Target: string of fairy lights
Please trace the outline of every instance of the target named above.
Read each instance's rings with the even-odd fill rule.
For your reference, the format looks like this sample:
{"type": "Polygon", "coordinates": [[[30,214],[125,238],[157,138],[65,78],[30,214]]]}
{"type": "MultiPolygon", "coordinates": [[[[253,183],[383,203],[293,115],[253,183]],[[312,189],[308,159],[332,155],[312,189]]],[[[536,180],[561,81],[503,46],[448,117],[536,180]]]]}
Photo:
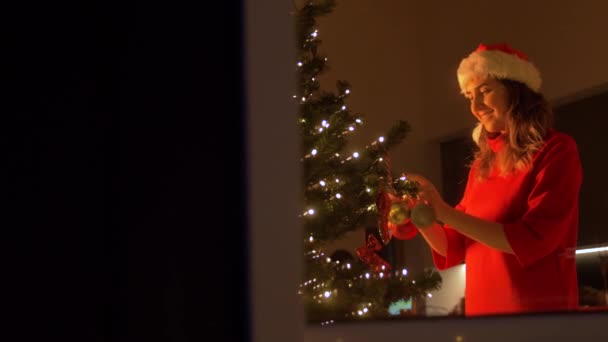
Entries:
{"type": "MultiPolygon", "coordinates": [[[[312,299],[319,304],[331,305],[332,301],[339,295],[339,290],[330,288],[328,284],[316,278],[312,278],[305,281],[299,285],[298,295],[303,295],[306,289],[313,292],[312,299]]],[[[408,270],[405,268],[391,272],[386,271],[385,266],[381,266],[382,271],[377,273],[367,272],[352,277],[348,283],[349,288],[353,287],[357,281],[366,281],[392,278],[404,282],[410,282],[415,285],[417,281],[408,279],[408,270]]],[[[345,317],[364,318],[370,312],[373,305],[372,302],[367,301],[353,306],[353,310],[345,317]]],[[[329,257],[325,257],[325,262],[341,269],[351,270],[352,266],[350,262],[341,263],[340,260],[333,260],[329,257]]],[[[325,255],[321,250],[312,250],[307,253],[312,259],[322,259],[325,255]]],[[[327,325],[335,323],[334,319],[321,322],[321,325],[327,325]]],[[[309,244],[314,242],[314,238],[311,234],[308,239],[309,244]]],[[[425,296],[432,298],[432,294],[428,291],[425,296]]]]}
{"type": "MultiPolygon", "coordinates": [[[[332,182],[325,179],[323,179],[312,185],[312,188],[319,188],[317,187],[325,188],[329,188],[332,182]]],[[[301,213],[300,217],[309,216],[313,216],[316,212],[314,208],[308,207],[301,213]]],[[[329,199],[331,200],[340,200],[344,197],[340,192],[336,192],[334,196],[329,199]]],[[[366,208],[369,212],[377,209],[376,204],[372,203],[366,208]]],[[[365,193],[371,193],[376,190],[374,190],[369,186],[365,186],[365,193]]],[[[341,182],[339,178],[334,178],[334,185],[339,186],[341,182]]],[[[406,176],[401,176],[398,180],[402,182],[406,182],[407,180],[406,176]]],[[[382,158],[379,158],[379,161],[382,161],[382,158]]],[[[331,189],[337,189],[335,187],[331,189]]]]}
{"type": "MultiPolygon", "coordinates": [[[[315,127],[315,131],[321,133],[326,129],[330,128],[330,124],[327,119],[321,119],[319,124],[315,127]]],[[[355,126],[356,125],[363,125],[363,121],[360,117],[354,120],[355,125],[354,125],[349,125],[346,130],[342,131],[341,136],[355,131],[355,126]]],[[[344,163],[359,159],[360,155],[359,151],[355,151],[340,161],[340,165],[344,163]]],[[[365,146],[366,151],[386,141],[385,136],[381,136],[365,146]]],[[[309,153],[304,156],[301,161],[307,159],[316,157],[319,153],[318,148],[312,148],[309,153]]],[[[322,179],[317,182],[312,184],[312,188],[319,187],[317,186],[324,187],[330,185],[330,181],[326,179],[322,179]]],[[[315,210],[312,208],[307,208],[302,214],[301,216],[309,216],[315,214],[315,210]]],[[[331,199],[342,199],[343,195],[339,192],[331,199]]],[[[341,95],[342,97],[351,93],[350,89],[345,89],[341,95]]],[[[373,191],[370,187],[366,187],[365,192],[370,193],[373,191]]],[[[335,178],[335,186],[340,184],[339,178],[335,178]]],[[[384,159],[380,156],[375,162],[382,162],[384,159]]],[[[346,105],[342,105],[341,110],[346,112],[346,105]]],[[[374,210],[375,206],[373,205],[367,208],[369,210],[374,210]]],[[[335,153],[335,157],[340,157],[340,153],[335,153]]],[[[306,119],[301,119],[302,124],[306,122],[306,119]]],[[[302,66],[302,62],[298,62],[298,66],[302,66]]],[[[304,96],[301,100],[305,101],[304,96]]]]}
{"type": "MultiPolygon", "coordinates": [[[[347,105],[342,101],[353,93],[346,83],[340,83],[337,96],[338,100],[325,117],[312,119],[310,117],[300,118],[299,122],[312,139],[319,139],[311,144],[300,161],[305,162],[320,158],[332,157],[332,162],[338,162],[342,165],[364,160],[359,150],[352,151],[345,155],[335,152],[330,157],[323,147],[323,139],[329,136],[340,139],[358,130],[364,123],[363,119],[352,114],[347,105]],[[332,117],[331,112],[338,115],[332,117]]],[[[389,271],[383,266],[380,272],[367,272],[359,273],[350,262],[334,260],[326,256],[317,243],[314,235],[310,234],[305,241],[309,250],[305,253],[306,257],[318,264],[323,264],[349,273],[346,281],[348,288],[359,287],[362,283],[375,280],[388,279],[415,284],[415,280],[408,279],[408,270],[404,268],[399,270],[389,271]]],[[[337,302],[341,295],[331,280],[322,280],[322,277],[317,275],[309,278],[299,285],[298,295],[310,295],[313,302],[320,305],[331,305],[337,302]]],[[[324,201],[345,201],[349,199],[344,190],[345,185],[351,186],[339,175],[324,176],[309,181],[306,190],[323,191],[329,192],[324,201]]],[[[313,53],[312,57],[304,56],[297,61],[296,66],[299,72],[316,72],[315,67],[322,67],[328,61],[327,57],[320,58],[316,56],[316,41],[320,35],[318,28],[313,28],[304,40],[304,48],[313,53]]],[[[314,90],[318,89],[318,80],[314,77],[303,76],[303,93],[298,95],[292,95],[293,100],[303,108],[310,106],[315,106],[318,99],[314,97],[314,90]]],[[[359,300],[348,307],[347,318],[365,318],[373,312],[374,304],[368,300],[359,300]]],[[[385,161],[380,152],[389,139],[384,136],[380,136],[364,147],[363,151],[372,156],[372,163],[381,163],[385,161]]],[[[310,219],[318,218],[323,208],[309,203],[304,206],[299,217],[310,219]]],[[[375,185],[364,184],[363,192],[372,197],[378,189],[375,185]]],[[[372,212],[378,210],[374,201],[361,209],[372,212]]],[[[334,319],[323,320],[320,325],[334,324],[334,319]]],[[[400,181],[406,180],[403,176],[400,181]]]]}

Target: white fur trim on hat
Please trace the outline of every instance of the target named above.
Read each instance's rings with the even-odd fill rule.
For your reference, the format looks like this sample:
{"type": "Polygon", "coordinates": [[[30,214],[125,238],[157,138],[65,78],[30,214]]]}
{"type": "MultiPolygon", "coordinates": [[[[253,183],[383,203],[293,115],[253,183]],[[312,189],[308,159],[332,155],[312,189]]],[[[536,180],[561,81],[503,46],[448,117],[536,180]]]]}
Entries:
{"type": "Polygon", "coordinates": [[[521,58],[514,54],[510,54],[500,50],[486,50],[480,51],[476,50],[467,57],[462,60],[457,71],[458,80],[462,93],[469,80],[475,77],[486,77],[490,76],[499,79],[508,79],[521,82],[527,85],[532,91],[539,92],[542,82],[539,70],[530,62],[521,58]]]}
{"type": "Polygon", "coordinates": [[[481,133],[482,128],[482,124],[478,122],[472,132],[472,138],[474,142],[478,145],[479,145],[479,141],[481,133]]]}

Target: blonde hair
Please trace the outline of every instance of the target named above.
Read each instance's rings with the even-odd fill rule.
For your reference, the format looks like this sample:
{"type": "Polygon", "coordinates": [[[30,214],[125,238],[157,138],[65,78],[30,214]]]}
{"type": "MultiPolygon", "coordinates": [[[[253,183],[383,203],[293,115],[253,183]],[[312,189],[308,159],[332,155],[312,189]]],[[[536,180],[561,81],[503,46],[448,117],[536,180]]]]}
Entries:
{"type": "Polygon", "coordinates": [[[506,127],[507,134],[504,148],[498,154],[492,150],[487,141],[488,133],[482,126],[478,142],[478,149],[475,154],[473,163],[478,163],[478,179],[487,179],[494,164],[498,167],[500,175],[506,175],[518,170],[525,170],[531,167],[534,155],[543,145],[547,132],[553,126],[553,112],[548,102],[541,93],[535,92],[520,82],[507,79],[498,79],[506,88],[508,97],[509,109],[507,114],[506,127]]]}

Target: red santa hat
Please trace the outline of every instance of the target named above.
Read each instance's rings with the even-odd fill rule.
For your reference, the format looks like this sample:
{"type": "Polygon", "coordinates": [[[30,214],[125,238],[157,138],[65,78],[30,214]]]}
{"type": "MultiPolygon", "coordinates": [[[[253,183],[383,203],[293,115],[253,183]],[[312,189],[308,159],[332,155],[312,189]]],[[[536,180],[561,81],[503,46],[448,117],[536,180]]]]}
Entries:
{"type": "Polygon", "coordinates": [[[490,76],[499,79],[507,79],[521,82],[525,84],[533,91],[539,92],[541,85],[541,79],[539,70],[529,61],[527,56],[522,52],[514,49],[505,43],[501,44],[487,45],[481,44],[467,57],[462,60],[458,68],[457,73],[458,80],[460,87],[463,92],[466,84],[471,78],[478,77],[486,77],[490,76]]]}

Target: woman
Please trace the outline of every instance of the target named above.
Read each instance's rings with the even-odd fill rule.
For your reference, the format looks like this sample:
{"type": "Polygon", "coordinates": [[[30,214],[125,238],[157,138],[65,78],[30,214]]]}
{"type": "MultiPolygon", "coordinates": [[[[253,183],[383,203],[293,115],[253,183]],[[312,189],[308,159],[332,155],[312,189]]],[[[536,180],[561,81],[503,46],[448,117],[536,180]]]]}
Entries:
{"type": "Polygon", "coordinates": [[[462,93],[470,100],[470,110],[479,122],[472,134],[478,145],[478,150],[471,166],[465,192],[461,201],[454,209],[445,203],[432,183],[422,176],[410,174],[406,176],[420,183],[419,193],[421,200],[428,202],[434,210],[438,223],[419,230],[431,248],[435,264],[441,270],[465,262],[466,270],[465,310],[468,316],[478,315],[567,310],[578,308],[578,290],[575,259],[578,225],[578,200],[582,177],[582,170],[576,144],[570,136],[552,129],[552,112],[546,100],[539,92],[541,82],[540,73],[524,54],[504,44],[487,46],[482,44],[460,63],[457,74],[462,93]]]}

